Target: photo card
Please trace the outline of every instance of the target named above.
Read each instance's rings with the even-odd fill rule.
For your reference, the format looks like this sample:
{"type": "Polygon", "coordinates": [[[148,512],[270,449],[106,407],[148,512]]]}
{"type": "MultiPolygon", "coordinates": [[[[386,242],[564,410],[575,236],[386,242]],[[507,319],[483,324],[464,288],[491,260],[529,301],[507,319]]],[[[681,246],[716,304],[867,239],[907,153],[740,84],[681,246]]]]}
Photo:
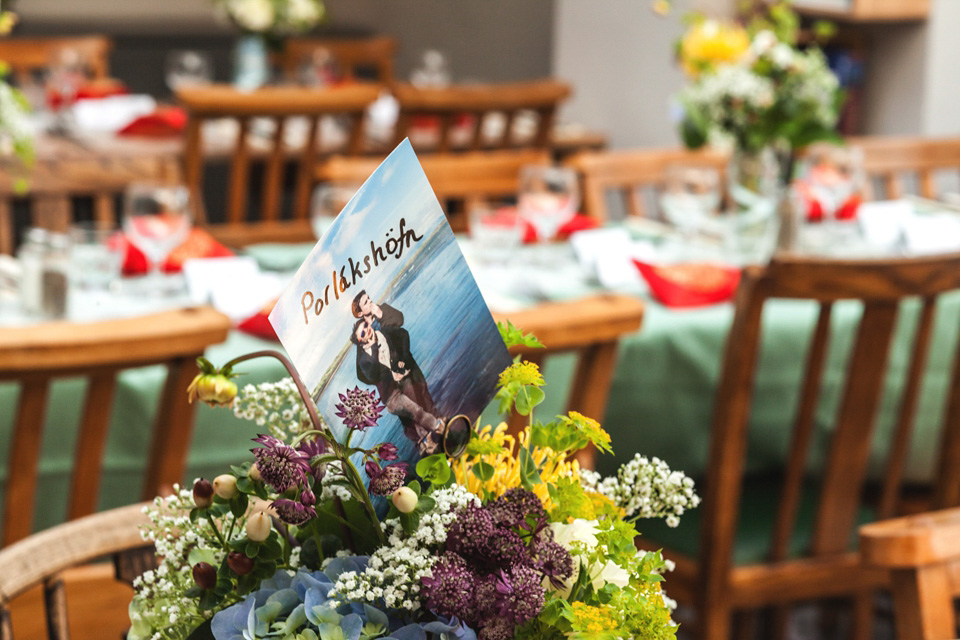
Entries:
{"type": "Polygon", "coordinates": [[[454,427],[463,436],[465,426],[472,425],[494,396],[499,374],[512,361],[437,199],[408,140],[403,142],[391,153],[349,201],[303,263],[268,318],[337,440],[344,443],[347,435],[343,408],[352,402],[366,402],[372,392],[384,407],[375,427],[356,429],[350,445],[368,448],[385,441],[397,446],[399,457],[414,466],[419,457],[443,451],[445,433],[451,441],[454,427]]]}

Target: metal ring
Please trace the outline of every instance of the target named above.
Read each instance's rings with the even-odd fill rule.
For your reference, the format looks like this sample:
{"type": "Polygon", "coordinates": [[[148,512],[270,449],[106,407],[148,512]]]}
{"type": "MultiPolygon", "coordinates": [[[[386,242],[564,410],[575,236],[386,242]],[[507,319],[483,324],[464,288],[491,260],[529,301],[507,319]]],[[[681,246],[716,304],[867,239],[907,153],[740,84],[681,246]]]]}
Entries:
{"type": "Polygon", "coordinates": [[[442,444],[444,452],[449,458],[457,458],[463,454],[469,442],[472,432],[472,424],[469,417],[464,414],[458,414],[448,419],[445,424],[442,436],[442,444]],[[461,420],[466,424],[465,434],[459,434],[451,431],[451,426],[461,420]]]}

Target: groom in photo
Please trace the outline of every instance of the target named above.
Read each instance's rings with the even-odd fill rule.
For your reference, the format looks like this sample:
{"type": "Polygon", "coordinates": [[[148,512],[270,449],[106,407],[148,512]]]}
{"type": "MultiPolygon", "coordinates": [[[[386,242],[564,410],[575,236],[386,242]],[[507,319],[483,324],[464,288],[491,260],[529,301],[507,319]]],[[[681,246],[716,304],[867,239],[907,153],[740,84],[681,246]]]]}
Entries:
{"type": "Polygon", "coordinates": [[[402,312],[387,304],[378,305],[373,302],[365,290],[361,290],[355,297],[351,307],[353,316],[358,319],[362,318],[367,320],[375,330],[379,330],[383,327],[398,327],[403,325],[404,319],[402,312]]]}
{"type": "MultiPolygon", "coordinates": [[[[362,382],[376,386],[381,399],[388,410],[400,419],[405,435],[415,443],[421,455],[428,455],[436,452],[444,426],[443,421],[436,416],[436,410],[424,376],[410,352],[409,334],[404,328],[381,323],[379,328],[375,328],[373,321],[361,316],[354,326],[351,340],[357,347],[357,376],[362,382]]],[[[388,315],[386,309],[399,313],[387,305],[382,305],[384,318],[388,315]]]]}

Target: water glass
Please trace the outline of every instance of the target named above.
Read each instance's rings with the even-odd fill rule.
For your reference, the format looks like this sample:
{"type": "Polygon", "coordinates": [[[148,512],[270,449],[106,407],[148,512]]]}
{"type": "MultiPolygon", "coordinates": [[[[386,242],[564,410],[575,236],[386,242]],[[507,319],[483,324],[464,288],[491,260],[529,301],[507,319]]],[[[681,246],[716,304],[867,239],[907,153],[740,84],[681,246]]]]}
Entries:
{"type": "Polygon", "coordinates": [[[791,186],[791,195],[798,221],[796,248],[817,253],[829,252],[838,246],[857,241],[860,231],[855,218],[866,183],[863,161],[862,150],[856,147],[819,144],[811,147],[800,161],[796,179],[791,186]]]}
{"type": "Polygon", "coordinates": [[[172,251],[187,239],[192,225],[192,213],[188,189],[184,186],[137,183],[130,185],[125,192],[123,227],[129,241],[144,253],[149,266],[146,282],[148,293],[165,294],[170,292],[160,272],[161,266],[172,251]]]}
{"type": "Polygon", "coordinates": [[[194,50],[174,50],[167,53],[165,65],[165,78],[167,86],[173,91],[183,87],[210,85],[213,79],[213,67],[209,56],[202,52],[194,50]]]}
{"type": "Polygon", "coordinates": [[[72,225],[69,232],[72,241],[70,258],[72,284],[81,290],[107,290],[119,277],[127,246],[121,230],[91,223],[76,223],[72,225]]]}
{"type": "Polygon", "coordinates": [[[469,210],[468,227],[470,238],[475,245],[480,260],[489,263],[503,263],[508,261],[522,242],[526,227],[523,219],[516,208],[510,207],[493,208],[485,206],[478,206],[469,210]]]}
{"type": "Polygon", "coordinates": [[[553,240],[561,226],[573,217],[579,205],[580,197],[577,174],[571,168],[534,165],[521,168],[518,198],[518,208],[522,217],[536,229],[538,242],[545,243],[553,240]]]}
{"type": "Polygon", "coordinates": [[[720,172],[713,167],[677,164],[664,167],[664,189],[659,201],[665,218],[679,230],[687,241],[699,232],[710,226],[709,221],[719,215],[722,194],[720,172]]]}
{"type": "Polygon", "coordinates": [[[354,195],[359,188],[359,185],[341,184],[322,184],[315,188],[312,196],[310,212],[311,212],[311,224],[315,237],[319,240],[330,227],[338,215],[354,195]]]}

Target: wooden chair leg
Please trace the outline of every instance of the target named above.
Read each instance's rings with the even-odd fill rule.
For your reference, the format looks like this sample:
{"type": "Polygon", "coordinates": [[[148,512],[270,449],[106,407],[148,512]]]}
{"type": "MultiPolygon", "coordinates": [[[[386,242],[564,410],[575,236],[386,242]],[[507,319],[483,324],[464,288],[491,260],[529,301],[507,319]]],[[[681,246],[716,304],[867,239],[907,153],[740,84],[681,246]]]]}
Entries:
{"type": "Polygon", "coordinates": [[[932,565],[927,567],[892,571],[895,622],[898,640],[931,640],[956,637],[950,579],[943,567],[939,565],[932,565]]]}
{"type": "Polygon", "coordinates": [[[852,606],[851,632],[849,637],[853,640],[870,640],[873,632],[874,614],[873,599],[875,595],[871,592],[865,592],[854,596],[852,606]]]}
{"type": "Polygon", "coordinates": [[[733,616],[732,611],[726,608],[714,606],[715,607],[704,607],[701,616],[701,636],[703,640],[730,640],[732,630],[733,616]]]}

